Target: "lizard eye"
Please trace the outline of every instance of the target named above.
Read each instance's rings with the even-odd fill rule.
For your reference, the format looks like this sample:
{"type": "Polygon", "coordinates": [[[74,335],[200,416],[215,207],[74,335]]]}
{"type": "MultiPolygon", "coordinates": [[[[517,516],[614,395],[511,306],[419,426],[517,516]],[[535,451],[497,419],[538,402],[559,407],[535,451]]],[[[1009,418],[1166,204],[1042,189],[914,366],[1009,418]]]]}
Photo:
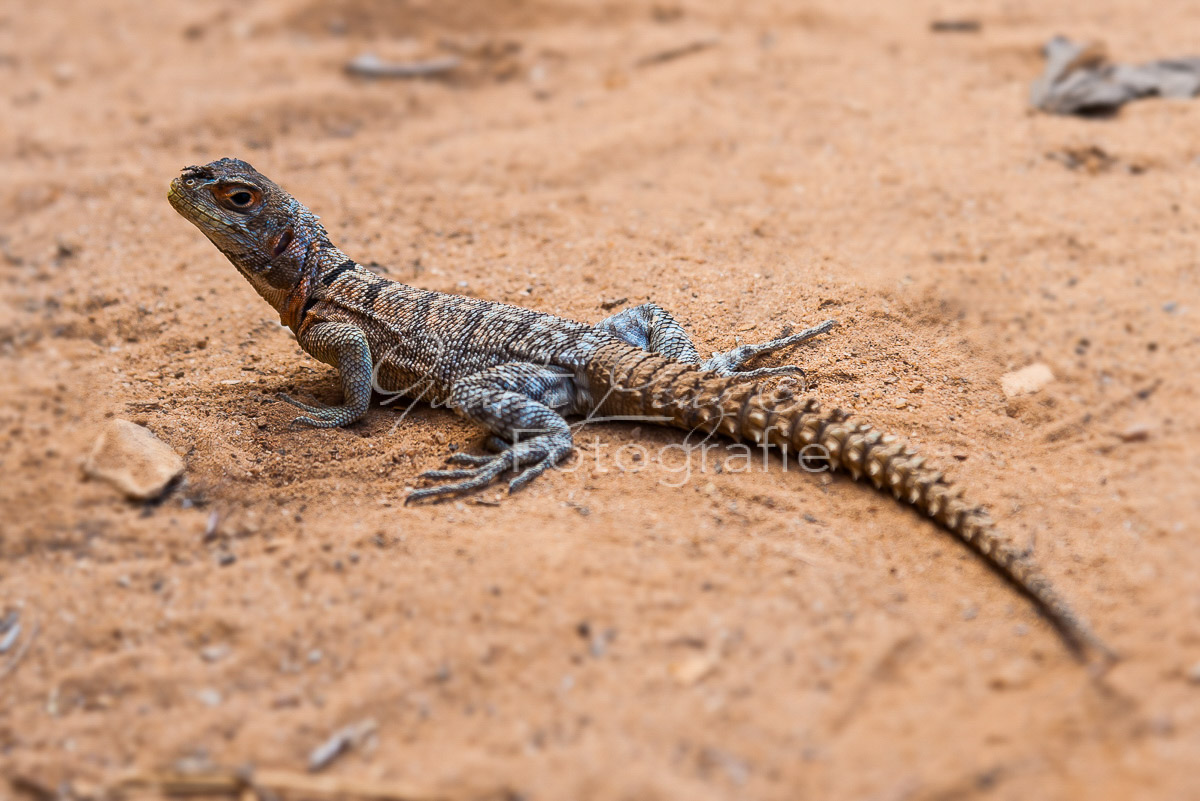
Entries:
{"type": "Polygon", "coordinates": [[[216,199],[220,204],[231,210],[238,212],[250,212],[262,201],[262,193],[257,188],[245,185],[233,185],[231,186],[221,186],[214,188],[213,192],[216,199]]]}

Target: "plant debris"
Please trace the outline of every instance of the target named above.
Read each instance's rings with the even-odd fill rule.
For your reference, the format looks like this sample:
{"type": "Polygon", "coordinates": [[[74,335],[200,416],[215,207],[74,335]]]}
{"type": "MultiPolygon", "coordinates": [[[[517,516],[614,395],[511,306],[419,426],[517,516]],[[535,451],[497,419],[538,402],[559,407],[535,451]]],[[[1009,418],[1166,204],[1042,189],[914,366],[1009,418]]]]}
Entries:
{"type": "Polygon", "coordinates": [[[959,19],[942,19],[930,21],[930,31],[936,33],[976,33],[980,32],[982,28],[982,24],[978,19],[968,18],[963,18],[959,19]]]}
{"type": "Polygon", "coordinates": [[[1034,82],[1031,91],[1031,102],[1034,107],[1055,114],[1104,115],[1114,113],[1125,103],[1142,97],[1191,98],[1200,92],[1200,58],[1167,59],[1136,65],[1111,64],[1103,43],[1079,44],[1057,35],[1043,47],[1046,63],[1043,74],[1034,82]]]}
{"type": "Polygon", "coordinates": [[[388,62],[371,53],[364,53],[347,63],[345,68],[347,73],[362,77],[407,79],[439,76],[454,70],[461,65],[462,60],[455,56],[450,56],[422,61],[404,62],[388,62]]]}
{"type": "Polygon", "coordinates": [[[152,791],[168,797],[194,796],[198,795],[244,797],[250,792],[259,798],[269,798],[276,794],[290,793],[310,799],[361,799],[365,801],[443,801],[448,795],[418,789],[395,783],[326,776],[317,776],[287,771],[225,768],[191,772],[138,773],[120,779],[111,788],[111,795],[119,798],[133,791],[152,791]]]}
{"type": "Polygon", "coordinates": [[[638,67],[645,67],[660,64],[698,53],[717,46],[720,42],[720,38],[714,36],[696,40],[680,46],[656,52],[640,59],[634,64],[638,67]]]}
{"type": "Polygon", "coordinates": [[[342,727],[311,752],[308,761],[308,767],[310,771],[315,772],[322,770],[334,761],[338,757],[364,741],[377,730],[377,722],[371,718],[342,727]]]}

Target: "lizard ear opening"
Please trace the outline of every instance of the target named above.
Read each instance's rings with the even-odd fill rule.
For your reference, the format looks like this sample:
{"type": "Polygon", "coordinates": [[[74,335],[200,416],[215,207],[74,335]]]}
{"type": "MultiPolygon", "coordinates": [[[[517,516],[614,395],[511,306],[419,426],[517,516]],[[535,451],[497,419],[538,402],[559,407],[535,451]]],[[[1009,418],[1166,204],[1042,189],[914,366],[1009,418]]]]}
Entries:
{"type": "Polygon", "coordinates": [[[272,249],[272,259],[277,258],[285,252],[291,244],[294,238],[294,233],[293,229],[290,225],[279,234],[272,249]]]}

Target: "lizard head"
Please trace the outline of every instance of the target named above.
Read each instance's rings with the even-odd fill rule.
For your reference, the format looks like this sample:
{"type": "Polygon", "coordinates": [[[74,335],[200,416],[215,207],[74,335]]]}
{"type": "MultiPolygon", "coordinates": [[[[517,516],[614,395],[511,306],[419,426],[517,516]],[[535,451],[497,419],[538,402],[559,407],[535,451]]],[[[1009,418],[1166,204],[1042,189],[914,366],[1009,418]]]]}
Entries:
{"type": "Polygon", "coordinates": [[[250,282],[259,293],[276,307],[303,276],[306,256],[312,243],[328,244],[328,237],[318,218],[280,187],[245,162],[237,159],[224,158],[206,165],[186,167],[170,184],[168,199],[175,210],[201,230],[250,282]]]}

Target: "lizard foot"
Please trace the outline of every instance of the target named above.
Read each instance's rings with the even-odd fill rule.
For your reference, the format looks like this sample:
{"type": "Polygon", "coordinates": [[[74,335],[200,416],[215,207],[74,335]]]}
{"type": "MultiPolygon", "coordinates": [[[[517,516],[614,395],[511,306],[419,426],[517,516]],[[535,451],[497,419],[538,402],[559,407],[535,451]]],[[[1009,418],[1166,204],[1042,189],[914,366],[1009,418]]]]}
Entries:
{"type": "Polygon", "coordinates": [[[445,495],[465,493],[488,485],[504,472],[518,469],[523,465],[529,465],[509,482],[509,492],[516,491],[568,456],[573,448],[569,435],[552,434],[539,436],[513,445],[494,455],[487,456],[455,453],[448,458],[451,463],[471,466],[462,469],[426,471],[419,478],[430,480],[451,480],[451,483],[415,489],[405,498],[405,503],[445,495]]]}
{"type": "Polygon", "coordinates": [[[817,325],[794,334],[758,344],[748,344],[724,352],[714,353],[712,357],[700,363],[703,369],[711,370],[723,375],[749,379],[787,375],[805,374],[803,368],[795,365],[788,365],[747,370],[740,369],[745,362],[757,356],[771,353],[799,344],[829,331],[836,325],[836,320],[828,320],[817,325]]]}
{"type": "Polygon", "coordinates": [[[479,466],[490,463],[498,455],[512,447],[509,442],[496,435],[490,435],[483,442],[485,448],[490,451],[492,455],[476,455],[459,452],[453,453],[446,457],[447,463],[479,466]]]}
{"type": "Polygon", "coordinates": [[[362,415],[358,410],[350,406],[339,406],[323,407],[311,405],[299,401],[284,393],[280,393],[278,397],[282,400],[304,411],[305,415],[294,418],[293,423],[306,425],[317,428],[332,428],[348,424],[362,415]]]}

